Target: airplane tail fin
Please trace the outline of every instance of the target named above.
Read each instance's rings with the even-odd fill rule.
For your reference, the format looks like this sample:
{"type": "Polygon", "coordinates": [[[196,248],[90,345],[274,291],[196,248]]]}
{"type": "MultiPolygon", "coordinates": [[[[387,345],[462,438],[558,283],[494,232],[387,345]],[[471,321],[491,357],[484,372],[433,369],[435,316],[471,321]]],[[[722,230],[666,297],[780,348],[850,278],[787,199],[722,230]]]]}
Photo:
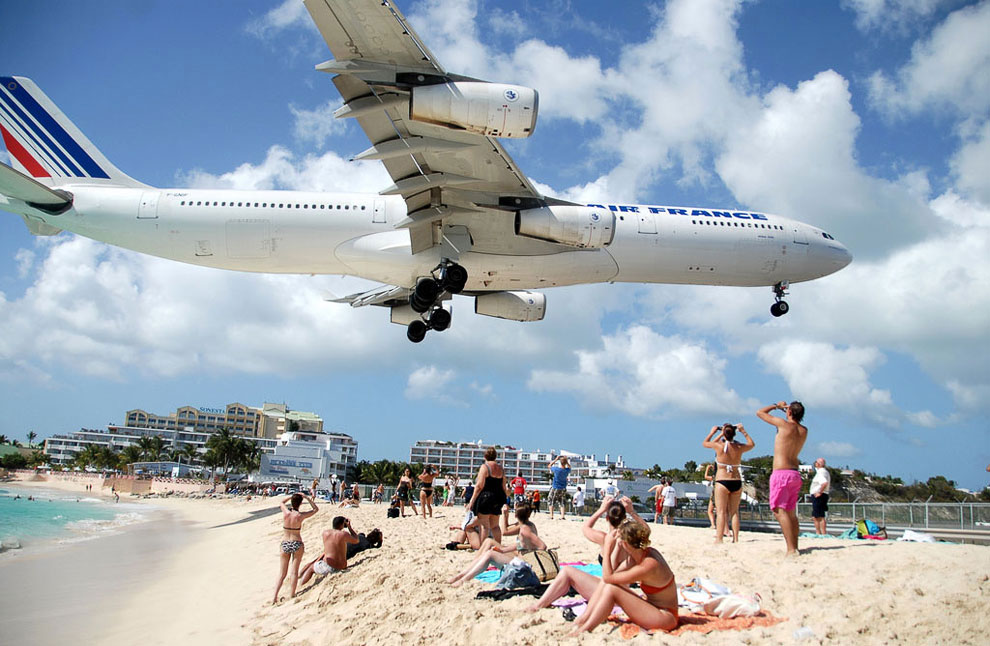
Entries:
{"type": "Polygon", "coordinates": [[[117,186],[144,186],[115,167],[38,87],[32,80],[22,77],[0,76],[0,133],[15,169],[47,186],[56,186],[64,184],[99,184],[117,186]]]}

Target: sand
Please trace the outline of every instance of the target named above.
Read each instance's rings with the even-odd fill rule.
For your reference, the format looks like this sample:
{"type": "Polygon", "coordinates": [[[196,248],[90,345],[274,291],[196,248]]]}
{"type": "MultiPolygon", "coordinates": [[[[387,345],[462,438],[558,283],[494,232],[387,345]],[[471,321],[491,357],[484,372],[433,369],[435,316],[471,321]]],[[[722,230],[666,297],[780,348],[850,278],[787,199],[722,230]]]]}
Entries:
{"type": "MultiPolygon", "coordinates": [[[[474,599],[475,593],[491,586],[472,581],[460,589],[449,588],[443,581],[470,561],[472,553],[444,551],[449,525],[459,523],[463,508],[438,508],[433,519],[386,519],[384,506],[367,504],[358,509],[338,510],[327,505],[303,526],[308,557],[319,555],[319,534],[337,513],[347,515],[359,532],[379,526],[386,536],[383,548],[358,554],[347,571],[301,588],[297,597],[276,606],[269,605],[277,573],[281,515],[263,515],[278,505],[274,498],[208,500],[172,499],[152,501],[185,521],[182,545],[154,568],[155,575],[138,590],[99,614],[105,629],[95,644],[118,644],[140,634],[142,644],[394,644],[460,643],[543,644],[556,640],[586,644],[622,642],[622,638],[607,625],[579,638],[563,638],[572,625],[564,621],[559,610],[548,609],[531,616],[522,610],[533,598],[521,597],[499,602],[474,599]]],[[[713,545],[709,529],[652,525],[654,545],[663,553],[682,583],[697,575],[711,578],[744,593],[760,593],[766,610],[788,620],[774,626],[705,635],[690,632],[679,636],[639,634],[633,641],[693,644],[774,644],[795,642],[794,631],[807,626],[815,635],[801,643],[868,644],[985,644],[990,630],[990,549],[984,546],[801,539],[802,556],[786,559],[780,535],[743,532],[740,544],[713,545]]],[[[581,534],[579,521],[550,521],[545,513],[533,516],[541,535],[567,561],[592,561],[597,553],[581,534]]],[[[17,584],[29,589],[35,582],[23,581],[17,584]]]]}

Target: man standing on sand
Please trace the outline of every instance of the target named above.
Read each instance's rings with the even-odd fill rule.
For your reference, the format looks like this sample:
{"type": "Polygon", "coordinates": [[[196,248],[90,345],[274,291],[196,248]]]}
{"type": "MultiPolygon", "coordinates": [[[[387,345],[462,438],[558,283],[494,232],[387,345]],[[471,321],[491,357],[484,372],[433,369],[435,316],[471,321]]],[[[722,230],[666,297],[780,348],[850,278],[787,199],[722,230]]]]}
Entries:
{"type": "Polygon", "coordinates": [[[802,403],[795,401],[788,405],[783,401],[767,406],[757,411],[757,417],[777,428],[774,447],[773,472],[769,481],[770,495],[770,507],[780,526],[785,539],[787,555],[797,555],[799,526],[796,511],[797,502],[803,480],[798,470],[799,462],[799,454],[807,438],[808,429],[801,424],[805,411],[802,403]],[[769,413],[775,410],[783,410],[786,414],[786,420],[769,413]]]}
{"type": "Polygon", "coordinates": [[[823,535],[827,534],[826,525],[826,513],[828,510],[828,506],[830,487],[830,474],[826,467],[826,462],[824,458],[820,458],[815,461],[816,473],[810,486],[810,492],[812,496],[812,516],[815,526],[816,534],[823,535]]]}
{"type": "Polygon", "coordinates": [[[510,485],[513,490],[513,499],[514,505],[519,505],[527,502],[525,488],[526,490],[527,483],[526,479],[522,477],[521,471],[517,471],[516,477],[511,480],[510,485]]]}
{"type": "Polygon", "coordinates": [[[551,461],[548,467],[552,475],[551,488],[549,492],[548,503],[551,521],[554,517],[554,507],[559,506],[561,514],[561,519],[565,519],[566,492],[567,480],[571,471],[569,460],[566,456],[560,456],[551,461]],[[559,466],[555,466],[559,460],[559,466]]]}
{"type": "Polygon", "coordinates": [[[332,529],[327,529],[322,532],[322,537],[324,550],[322,556],[306,565],[300,575],[300,585],[305,585],[313,575],[324,575],[334,571],[341,571],[347,568],[347,549],[349,545],[360,543],[359,536],[354,531],[349,520],[342,516],[336,516],[332,522],[332,529]]]}

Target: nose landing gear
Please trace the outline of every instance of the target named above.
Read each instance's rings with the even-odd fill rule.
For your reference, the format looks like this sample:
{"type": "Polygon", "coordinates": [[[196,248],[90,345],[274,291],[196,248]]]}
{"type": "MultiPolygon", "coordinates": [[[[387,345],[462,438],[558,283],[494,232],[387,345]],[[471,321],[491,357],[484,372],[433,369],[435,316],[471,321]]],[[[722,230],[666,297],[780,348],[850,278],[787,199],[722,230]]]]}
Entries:
{"type": "Polygon", "coordinates": [[[789,311],[789,304],[782,299],[786,295],[789,285],[788,281],[780,281],[772,287],[775,297],[775,303],[771,306],[770,311],[774,317],[781,317],[789,311]]]}
{"type": "Polygon", "coordinates": [[[421,342],[429,330],[444,331],[451,325],[451,313],[441,305],[444,293],[457,294],[464,290],[468,277],[466,269],[450,260],[445,259],[431,272],[431,276],[420,278],[410,296],[409,304],[414,311],[423,315],[422,319],[412,321],[407,327],[407,338],[414,343],[421,342]]]}

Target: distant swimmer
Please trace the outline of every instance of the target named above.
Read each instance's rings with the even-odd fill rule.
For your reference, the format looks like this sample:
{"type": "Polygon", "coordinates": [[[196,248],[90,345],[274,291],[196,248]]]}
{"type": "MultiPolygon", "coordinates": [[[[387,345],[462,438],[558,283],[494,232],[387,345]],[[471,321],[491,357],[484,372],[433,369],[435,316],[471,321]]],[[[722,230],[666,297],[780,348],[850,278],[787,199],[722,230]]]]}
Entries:
{"type": "Polygon", "coordinates": [[[800,452],[807,438],[808,429],[801,424],[805,411],[803,403],[795,401],[788,405],[783,400],[775,404],[767,406],[757,411],[757,417],[777,428],[774,447],[773,472],[770,479],[770,506],[780,526],[785,539],[787,555],[796,555],[798,551],[798,537],[799,527],[796,512],[797,501],[802,484],[802,479],[798,469],[800,452]],[[786,420],[770,413],[775,410],[785,411],[786,420]]]}

